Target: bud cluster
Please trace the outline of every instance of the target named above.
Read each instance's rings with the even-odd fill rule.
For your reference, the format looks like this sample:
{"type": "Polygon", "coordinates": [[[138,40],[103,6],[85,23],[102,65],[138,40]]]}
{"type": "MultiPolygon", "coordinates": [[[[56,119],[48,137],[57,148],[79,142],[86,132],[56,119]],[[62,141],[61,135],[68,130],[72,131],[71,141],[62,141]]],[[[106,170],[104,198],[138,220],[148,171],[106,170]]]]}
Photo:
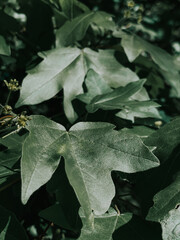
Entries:
{"type": "Polygon", "coordinates": [[[142,22],[143,18],[142,13],[144,10],[144,9],[143,5],[139,5],[137,4],[133,1],[127,1],[126,5],[126,9],[124,11],[124,18],[127,19],[136,19],[136,20],[138,24],[142,22]]]}
{"type": "Polygon", "coordinates": [[[20,88],[18,81],[16,79],[12,79],[8,82],[9,81],[5,80],[4,81],[7,87],[10,91],[14,91],[14,92],[19,90],[20,88]]]}

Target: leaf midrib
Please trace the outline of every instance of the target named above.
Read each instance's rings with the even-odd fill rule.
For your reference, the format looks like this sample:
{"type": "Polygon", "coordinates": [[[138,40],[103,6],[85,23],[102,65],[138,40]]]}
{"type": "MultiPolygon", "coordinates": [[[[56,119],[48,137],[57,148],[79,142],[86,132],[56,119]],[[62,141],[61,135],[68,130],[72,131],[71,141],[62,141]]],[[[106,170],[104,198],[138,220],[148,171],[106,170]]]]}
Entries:
{"type": "MultiPolygon", "coordinates": [[[[79,53],[75,58],[74,57],[70,63],[69,61],[69,64],[64,68],[63,69],[61,72],[55,73],[55,75],[53,75],[49,80],[49,78],[39,86],[38,87],[38,88],[33,90],[25,99],[24,97],[24,100],[19,103],[19,104],[23,105],[22,104],[27,101],[27,99],[32,98],[33,95],[36,95],[40,88],[40,92],[42,88],[49,84],[52,84],[52,80],[53,82],[59,74],[60,74],[68,68],[73,62],[77,60],[77,58],[81,55],[80,51],[79,53]]],[[[64,86],[60,87],[63,88],[63,87],[64,86]]]]}

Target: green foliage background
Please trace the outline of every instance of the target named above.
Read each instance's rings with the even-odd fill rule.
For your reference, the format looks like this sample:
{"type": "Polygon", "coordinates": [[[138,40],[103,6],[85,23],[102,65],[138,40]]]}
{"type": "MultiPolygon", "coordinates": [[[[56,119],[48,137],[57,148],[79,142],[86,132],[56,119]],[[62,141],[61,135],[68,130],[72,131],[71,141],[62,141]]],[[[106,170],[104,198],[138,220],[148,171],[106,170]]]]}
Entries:
{"type": "Polygon", "coordinates": [[[109,1],[97,0],[88,1],[66,0],[2,0],[0,4],[0,206],[0,240],[48,239],[113,240],[121,239],[126,240],[137,239],[154,240],[180,240],[180,174],[180,148],[180,44],[179,11],[180,1],[137,1],[113,0],[109,1]],[[19,89],[11,79],[17,79],[21,87],[19,89]],[[6,109],[9,104],[13,109],[6,109]]]}

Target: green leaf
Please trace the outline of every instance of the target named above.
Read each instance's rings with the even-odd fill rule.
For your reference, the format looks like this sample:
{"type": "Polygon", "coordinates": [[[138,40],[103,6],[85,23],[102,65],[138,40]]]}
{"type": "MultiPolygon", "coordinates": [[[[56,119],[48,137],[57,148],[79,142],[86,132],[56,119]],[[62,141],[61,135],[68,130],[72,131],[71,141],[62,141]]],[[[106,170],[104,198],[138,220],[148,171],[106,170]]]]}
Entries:
{"type": "Polygon", "coordinates": [[[13,167],[18,160],[20,159],[21,155],[21,153],[17,150],[6,150],[2,152],[0,152],[0,178],[5,177],[5,178],[16,173],[16,172],[13,171],[13,167]]]}
{"type": "Polygon", "coordinates": [[[144,143],[149,146],[156,146],[154,153],[162,162],[166,161],[175,148],[179,145],[180,141],[180,136],[179,132],[180,126],[180,117],[176,118],[164,126],[159,129],[147,138],[144,143]]]}
{"type": "Polygon", "coordinates": [[[117,62],[113,55],[114,55],[114,51],[105,50],[101,50],[98,52],[93,51],[87,48],[81,50],[77,48],[61,48],[52,50],[46,52],[46,56],[42,62],[33,69],[27,72],[30,74],[28,74],[23,81],[20,97],[16,105],[16,107],[27,104],[36,104],[49,99],[56,95],[63,87],[64,93],[64,110],[66,115],[70,122],[77,120],[77,115],[74,110],[71,102],[75,97],[83,92],[82,83],[83,85],[84,78],[87,72],[90,68],[97,72],[108,84],[108,85],[113,87],[126,85],[129,81],[130,82],[138,80],[137,75],[127,68],[125,68],[117,62]]]}
{"type": "Polygon", "coordinates": [[[94,23],[101,27],[101,26],[105,28],[106,29],[113,29],[115,25],[110,14],[103,12],[95,12],[91,11],[91,12],[84,13],[79,16],[75,18],[71,21],[67,21],[56,33],[56,45],[61,47],[66,46],[72,45],[73,43],[77,41],[82,40],[85,35],[88,28],[91,23],[94,23]]]}
{"type": "Polygon", "coordinates": [[[65,159],[65,169],[68,178],[86,215],[90,216],[93,208],[95,214],[103,214],[109,207],[115,192],[114,186],[111,177],[111,171],[116,170],[131,173],[144,170],[155,167],[159,165],[159,161],[143,143],[139,137],[129,135],[113,130],[114,125],[107,123],[86,123],[84,122],[75,124],[68,132],[60,125],[41,116],[33,116],[31,121],[28,122],[28,129],[30,133],[23,146],[23,151],[21,167],[22,181],[22,200],[25,204],[32,193],[49,180],[59,163],[59,158],[61,154],[65,159]]]}
{"type": "Polygon", "coordinates": [[[5,177],[5,178],[11,175],[16,173],[13,169],[13,167],[20,158],[21,157],[22,145],[25,139],[26,135],[20,136],[17,134],[13,134],[6,137],[7,138],[2,138],[0,139],[0,143],[7,147],[8,148],[0,152],[0,178],[5,177]]]}
{"type": "Polygon", "coordinates": [[[88,7],[82,3],[76,0],[59,0],[62,10],[69,19],[72,19],[77,16],[79,12],[80,14],[82,10],[84,12],[88,12],[90,11],[88,7]]]}
{"type": "Polygon", "coordinates": [[[120,31],[117,31],[113,33],[115,37],[122,38],[121,44],[123,47],[128,58],[130,62],[133,62],[140,54],[144,52],[148,52],[155,63],[161,68],[160,72],[164,77],[168,84],[172,87],[171,92],[171,96],[174,97],[180,97],[180,74],[178,73],[179,69],[175,63],[174,57],[162,49],[154,45],[153,45],[134,34],[128,34],[124,32],[120,31]]]}
{"type": "MultiPolygon", "coordinates": [[[[39,216],[47,220],[48,221],[52,222],[57,225],[65,229],[72,230],[73,232],[74,228],[69,220],[67,213],[66,213],[61,205],[62,204],[55,204],[43,210],[39,213],[39,216]]],[[[73,200],[72,203],[73,205],[73,200]]],[[[69,217],[71,216],[70,214],[69,217]]]]}
{"type": "Polygon", "coordinates": [[[176,205],[180,203],[180,172],[176,177],[173,183],[161,191],[156,194],[153,199],[154,204],[150,209],[147,216],[147,220],[154,221],[159,221],[163,220],[168,212],[176,207],[176,205]]]}
{"type": "Polygon", "coordinates": [[[33,122],[31,119],[29,128],[30,134],[26,139],[23,146],[22,156],[21,163],[21,168],[22,190],[22,202],[26,203],[31,194],[35,191],[41,186],[45,184],[51,177],[57,168],[59,164],[60,160],[60,153],[58,153],[59,142],[59,138],[64,136],[65,128],[62,126],[52,121],[50,121],[44,117],[37,117],[33,122]]]}
{"type": "Polygon", "coordinates": [[[167,72],[172,72],[177,71],[176,67],[174,63],[174,60],[172,56],[162,49],[154,45],[153,45],[134,34],[128,34],[124,32],[120,31],[118,31],[113,33],[113,35],[118,38],[122,38],[121,44],[123,47],[128,58],[130,62],[132,62],[143,52],[148,52],[151,56],[154,62],[163,70],[167,72]]]}
{"type": "Polygon", "coordinates": [[[116,88],[118,87],[127,85],[129,83],[139,80],[139,77],[132,71],[130,69],[123,66],[115,59],[114,54],[114,50],[100,50],[97,52],[92,50],[88,48],[87,47],[84,51],[88,68],[88,69],[92,69],[97,73],[107,82],[110,87],[116,88]]]}
{"type": "Polygon", "coordinates": [[[155,130],[151,128],[144,126],[135,126],[132,128],[123,128],[122,131],[124,131],[126,133],[131,134],[135,134],[141,137],[141,138],[145,138],[147,137],[154,132],[155,132],[155,130]]]}
{"type": "Polygon", "coordinates": [[[95,240],[99,239],[108,240],[112,240],[112,235],[115,230],[120,227],[127,223],[132,217],[132,214],[130,213],[122,214],[119,216],[115,210],[110,208],[108,212],[102,215],[98,216],[95,215],[94,218],[94,222],[93,229],[89,227],[87,223],[86,222],[86,217],[81,214],[80,214],[83,224],[83,229],[82,227],[80,238],[79,236],[78,240],[90,240],[88,239],[95,240]]]}
{"type": "Polygon", "coordinates": [[[37,66],[33,69],[29,71],[23,82],[22,87],[20,98],[16,105],[18,107],[25,104],[36,104],[51,98],[59,92],[63,87],[64,91],[64,110],[67,116],[70,121],[74,121],[77,117],[73,109],[71,102],[77,95],[83,92],[82,85],[86,71],[86,67],[83,63],[83,55],[79,48],[64,48],[62,49],[56,49],[46,52],[47,57],[37,66]]]}
{"type": "Polygon", "coordinates": [[[19,240],[19,239],[23,240],[27,240],[28,239],[26,235],[24,230],[16,218],[14,214],[1,206],[0,205],[0,210],[1,214],[0,219],[0,240],[19,240]]]}
{"type": "Polygon", "coordinates": [[[13,149],[21,152],[21,148],[24,141],[27,136],[27,134],[25,134],[21,136],[16,133],[3,138],[0,138],[0,143],[7,147],[9,149],[13,149]]]}
{"type": "Polygon", "coordinates": [[[10,56],[11,55],[11,51],[9,46],[7,44],[3,36],[0,35],[0,54],[10,56]]]}
{"type": "Polygon", "coordinates": [[[131,100],[131,97],[141,90],[145,81],[144,79],[138,81],[127,84],[125,87],[121,87],[117,88],[110,92],[94,97],[91,102],[87,107],[88,112],[94,112],[98,110],[100,108],[104,110],[124,109],[122,108],[124,108],[133,102],[135,102],[131,100]]]}
{"type": "Polygon", "coordinates": [[[180,98],[180,73],[179,75],[178,71],[174,72],[170,72],[164,71],[162,69],[161,73],[164,77],[168,85],[170,85],[172,87],[170,91],[170,97],[175,97],[180,98]]]}
{"type": "Polygon", "coordinates": [[[110,92],[113,90],[109,87],[109,86],[95,71],[90,69],[87,74],[85,81],[86,86],[88,90],[88,92],[83,94],[78,95],[77,98],[82,101],[86,103],[88,105],[95,96],[110,92]]]}
{"type": "Polygon", "coordinates": [[[164,218],[160,223],[161,223],[162,229],[162,234],[163,240],[180,240],[180,209],[178,206],[178,208],[171,210],[164,218]]]}
{"type": "Polygon", "coordinates": [[[161,119],[161,117],[158,112],[156,108],[160,106],[160,105],[152,101],[141,101],[143,102],[134,101],[133,103],[133,101],[129,103],[125,106],[123,110],[117,113],[116,116],[117,116],[124,119],[130,120],[133,122],[135,121],[134,117],[141,118],[148,118],[148,117],[152,118],[156,118],[161,119]]]}
{"type": "Polygon", "coordinates": [[[159,96],[160,90],[160,89],[164,89],[165,87],[163,79],[156,73],[152,72],[151,71],[147,79],[146,85],[150,86],[151,88],[151,90],[149,91],[151,95],[153,98],[157,98],[158,94],[159,96]]]}

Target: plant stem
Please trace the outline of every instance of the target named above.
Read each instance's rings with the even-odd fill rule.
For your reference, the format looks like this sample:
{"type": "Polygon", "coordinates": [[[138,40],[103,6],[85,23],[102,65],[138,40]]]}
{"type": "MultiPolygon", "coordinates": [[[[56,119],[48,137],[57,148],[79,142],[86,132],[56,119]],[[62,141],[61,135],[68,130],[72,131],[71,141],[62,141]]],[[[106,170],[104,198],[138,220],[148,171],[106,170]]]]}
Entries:
{"type": "Polygon", "coordinates": [[[5,104],[3,107],[0,103],[1,110],[0,108],[0,114],[1,116],[4,106],[5,106],[8,105],[9,100],[11,95],[11,91],[9,91],[5,104]]]}

